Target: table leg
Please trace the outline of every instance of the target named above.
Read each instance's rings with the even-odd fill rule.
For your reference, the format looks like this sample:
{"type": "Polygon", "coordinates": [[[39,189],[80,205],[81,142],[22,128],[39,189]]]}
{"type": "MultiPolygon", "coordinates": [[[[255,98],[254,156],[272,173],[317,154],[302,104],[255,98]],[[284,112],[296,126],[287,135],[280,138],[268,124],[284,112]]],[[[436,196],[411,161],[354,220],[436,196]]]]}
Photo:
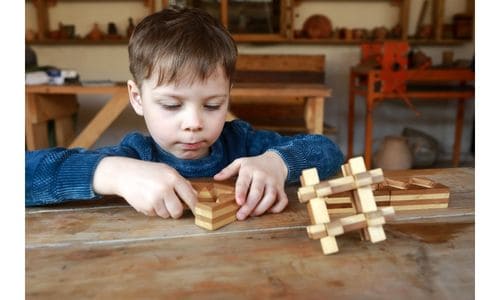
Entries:
{"type": "Polygon", "coordinates": [[[104,106],[83,130],[70,145],[69,148],[79,147],[88,148],[92,146],[106,129],[110,126],[123,111],[128,105],[129,101],[128,95],[125,91],[125,93],[119,93],[114,95],[104,106]]]}
{"type": "Polygon", "coordinates": [[[366,105],[365,128],[365,154],[364,156],[366,168],[369,169],[371,168],[372,156],[372,141],[373,119],[373,114],[372,116],[373,110],[375,97],[374,93],[375,83],[375,78],[371,71],[368,76],[367,82],[366,105]]]}
{"type": "Polygon", "coordinates": [[[305,105],[305,120],[308,133],[315,134],[323,134],[324,112],[324,97],[307,97],[305,105]]]}
{"type": "Polygon", "coordinates": [[[454,167],[458,167],[460,160],[461,140],[463,128],[464,113],[465,99],[459,99],[458,103],[457,104],[457,109],[455,127],[454,147],[453,154],[453,165],[454,167]]]}
{"type": "Polygon", "coordinates": [[[354,128],[355,105],[355,83],[356,77],[353,71],[351,71],[350,74],[349,86],[348,113],[348,144],[347,155],[346,159],[351,158],[353,155],[353,150],[354,128]]]}
{"type": "Polygon", "coordinates": [[[57,146],[62,147],[67,147],[70,143],[74,137],[74,131],[73,126],[74,126],[72,117],[67,117],[63,118],[57,119],[55,121],[55,128],[56,142],[57,146]]]}
{"type": "Polygon", "coordinates": [[[27,150],[31,151],[33,150],[47,148],[49,147],[48,138],[47,126],[47,122],[34,123],[36,118],[37,113],[36,111],[37,107],[36,102],[36,95],[32,94],[26,93],[25,98],[25,125],[26,144],[27,150]]]}

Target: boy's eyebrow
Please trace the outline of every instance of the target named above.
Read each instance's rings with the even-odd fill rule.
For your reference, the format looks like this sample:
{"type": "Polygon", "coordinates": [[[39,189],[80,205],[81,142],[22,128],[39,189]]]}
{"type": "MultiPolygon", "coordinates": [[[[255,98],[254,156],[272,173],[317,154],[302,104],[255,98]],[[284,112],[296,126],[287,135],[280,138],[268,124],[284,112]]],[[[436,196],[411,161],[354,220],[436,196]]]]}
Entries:
{"type": "MultiPolygon", "coordinates": [[[[181,95],[165,92],[166,93],[160,92],[152,92],[153,96],[157,96],[155,97],[162,96],[167,96],[171,98],[173,98],[180,101],[185,99],[188,98],[181,95]]],[[[223,93],[219,94],[216,94],[208,96],[203,98],[203,100],[208,100],[216,98],[223,98],[228,97],[228,93],[223,93]]]]}

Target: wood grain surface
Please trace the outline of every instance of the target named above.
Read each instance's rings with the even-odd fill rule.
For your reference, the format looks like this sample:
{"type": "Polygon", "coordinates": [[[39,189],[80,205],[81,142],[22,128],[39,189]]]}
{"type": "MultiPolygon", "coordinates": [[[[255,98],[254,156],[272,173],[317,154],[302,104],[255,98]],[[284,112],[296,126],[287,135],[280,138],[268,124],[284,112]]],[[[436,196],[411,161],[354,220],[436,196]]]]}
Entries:
{"type": "Polygon", "coordinates": [[[297,186],[287,187],[290,204],[283,213],[267,215],[233,223],[211,233],[194,225],[194,216],[188,211],[178,220],[147,217],[139,214],[122,199],[109,197],[99,201],[83,201],[60,205],[26,209],[26,299],[96,298],[101,299],[161,299],[292,298],[327,299],[335,297],[361,299],[384,299],[391,298],[470,299],[474,297],[474,169],[462,168],[386,172],[386,176],[424,176],[450,187],[450,204],[448,208],[423,211],[398,212],[384,227],[388,240],[375,244],[360,240],[358,232],[351,232],[337,238],[340,250],[337,254],[326,256],[322,254],[319,242],[308,239],[305,227],[310,224],[305,204],[299,204],[296,196],[297,186]]]}

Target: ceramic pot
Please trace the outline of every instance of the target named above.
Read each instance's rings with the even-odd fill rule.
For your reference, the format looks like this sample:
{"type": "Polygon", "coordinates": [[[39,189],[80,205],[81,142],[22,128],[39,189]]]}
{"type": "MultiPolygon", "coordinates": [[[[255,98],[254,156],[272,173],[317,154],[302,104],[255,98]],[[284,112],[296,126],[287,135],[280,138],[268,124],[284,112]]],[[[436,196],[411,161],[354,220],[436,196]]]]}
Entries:
{"type": "Polygon", "coordinates": [[[386,136],[374,157],[374,164],[378,167],[384,170],[401,170],[410,169],[412,165],[412,155],[406,138],[399,136],[386,136]]]}

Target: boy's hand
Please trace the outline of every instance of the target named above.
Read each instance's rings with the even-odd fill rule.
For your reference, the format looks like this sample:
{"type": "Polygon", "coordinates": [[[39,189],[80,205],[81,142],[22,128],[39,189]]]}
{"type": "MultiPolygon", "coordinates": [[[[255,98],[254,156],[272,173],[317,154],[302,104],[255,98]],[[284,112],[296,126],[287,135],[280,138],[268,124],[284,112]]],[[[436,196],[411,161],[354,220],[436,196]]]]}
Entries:
{"type": "Polygon", "coordinates": [[[196,192],[188,181],[184,178],[174,169],[165,164],[159,163],[149,162],[123,157],[105,157],[98,165],[94,174],[93,186],[96,193],[104,195],[109,194],[114,194],[123,197],[133,207],[138,211],[150,216],[158,215],[163,218],[179,218],[183,212],[183,206],[181,200],[188,205],[193,212],[197,199],[196,192]]]}
{"type": "Polygon", "coordinates": [[[278,213],[282,211],[288,203],[288,199],[284,190],[284,186],[287,176],[288,170],[284,162],[278,154],[272,151],[268,151],[261,155],[253,157],[241,158],[235,160],[229,165],[214,176],[214,180],[224,180],[238,174],[235,190],[235,194],[236,202],[242,206],[236,215],[239,220],[244,220],[248,215],[257,216],[269,211],[273,213],[278,213]]]}

